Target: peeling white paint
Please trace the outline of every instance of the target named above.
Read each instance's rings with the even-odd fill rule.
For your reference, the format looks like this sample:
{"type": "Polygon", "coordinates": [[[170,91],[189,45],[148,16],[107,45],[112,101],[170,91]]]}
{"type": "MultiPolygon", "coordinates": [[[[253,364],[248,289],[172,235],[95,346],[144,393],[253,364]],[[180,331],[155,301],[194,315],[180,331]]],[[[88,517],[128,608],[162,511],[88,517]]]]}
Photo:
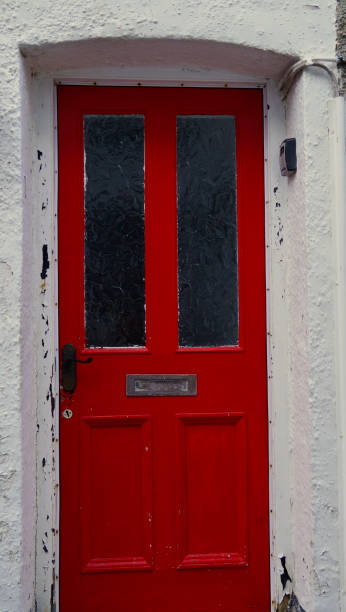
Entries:
{"type": "Polygon", "coordinates": [[[267,244],[271,475],[271,533],[273,600],[282,600],[279,553],[284,553],[294,592],[306,612],[340,610],[340,576],[339,517],[335,352],[335,268],[331,197],[329,191],[327,98],[332,95],[329,79],[317,68],[302,73],[284,105],[280,101],[275,83],[288,64],[298,58],[335,56],[335,0],[283,4],[277,0],[207,1],[203,0],[99,2],[97,6],[77,0],[47,4],[40,0],[6,0],[3,4],[1,43],[1,136],[0,317],[1,350],[6,359],[0,360],[0,396],[2,415],[0,426],[0,606],[1,612],[30,612],[37,605],[38,612],[50,609],[57,545],[57,407],[52,415],[52,404],[57,392],[57,309],[55,213],[54,79],[107,83],[164,83],[267,84],[268,119],[267,150],[267,244]],[[279,175],[278,146],[285,137],[297,137],[298,173],[290,180],[279,175]],[[50,267],[42,278],[42,245],[46,243],[50,267]],[[33,536],[36,519],[38,526],[36,545],[37,569],[35,580],[34,566],[35,548],[33,536]]]}

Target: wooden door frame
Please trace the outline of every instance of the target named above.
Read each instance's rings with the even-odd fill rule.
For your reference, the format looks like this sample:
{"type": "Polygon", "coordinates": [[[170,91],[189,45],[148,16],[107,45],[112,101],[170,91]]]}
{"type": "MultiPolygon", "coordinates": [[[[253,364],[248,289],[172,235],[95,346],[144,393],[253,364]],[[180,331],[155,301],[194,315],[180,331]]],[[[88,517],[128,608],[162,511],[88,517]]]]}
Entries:
{"type": "MultiPolygon", "coordinates": [[[[60,79],[51,77],[44,80],[42,91],[38,91],[38,97],[44,98],[48,93],[54,113],[53,130],[48,134],[53,153],[53,167],[49,166],[49,156],[45,160],[45,151],[37,150],[37,172],[45,170],[46,174],[44,181],[40,178],[37,183],[37,189],[40,195],[42,217],[39,224],[40,243],[42,247],[42,265],[40,290],[41,312],[40,317],[41,332],[45,350],[39,352],[37,367],[40,372],[40,361],[44,370],[44,377],[38,384],[37,395],[37,421],[40,431],[37,441],[37,539],[36,572],[40,591],[50,591],[51,610],[59,610],[58,584],[59,552],[59,488],[60,484],[59,471],[59,374],[57,366],[59,362],[58,329],[58,267],[57,238],[58,219],[57,166],[57,115],[56,88],[57,84],[76,85],[138,86],[137,80],[116,81],[84,79],[60,79]],[[54,208],[46,213],[45,201],[54,200],[54,208]],[[52,357],[51,363],[46,362],[44,356],[47,350],[52,357]],[[50,411],[51,418],[47,419],[47,410],[50,411]],[[49,262],[49,275],[47,266],[46,255],[49,262]]],[[[163,81],[143,79],[139,85],[144,86],[225,88],[259,88],[263,90],[265,193],[265,222],[266,244],[269,245],[268,232],[271,221],[267,204],[269,200],[268,186],[269,182],[268,143],[269,138],[266,83],[253,81],[234,81],[226,84],[222,81],[205,80],[193,81],[163,81]]],[[[275,531],[275,524],[272,518],[275,505],[272,439],[273,441],[271,391],[271,328],[269,296],[271,261],[270,249],[266,248],[267,329],[268,414],[269,430],[268,434],[269,452],[269,499],[270,557],[272,561],[274,551],[275,531]]],[[[275,599],[277,577],[274,565],[271,561],[270,577],[271,581],[272,600],[275,599]]],[[[46,112],[42,127],[52,121],[46,112]]]]}

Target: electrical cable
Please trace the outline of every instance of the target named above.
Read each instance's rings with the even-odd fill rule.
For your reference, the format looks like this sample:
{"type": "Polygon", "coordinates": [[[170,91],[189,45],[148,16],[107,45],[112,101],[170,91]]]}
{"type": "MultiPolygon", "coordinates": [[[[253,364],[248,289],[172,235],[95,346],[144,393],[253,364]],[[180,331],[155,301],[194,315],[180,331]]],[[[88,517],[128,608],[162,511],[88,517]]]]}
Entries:
{"type": "Polygon", "coordinates": [[[335,97],[342,95],[339,89],[338,81],[336,76],[332,69],[326,66],[324,62],[333,62],[338,63],[339,59],[322,59],[318,58],[314,59],[299,60],[289,67],[279,82],[279,88],[283,100],[286,98],[296,78],[305,68],[313,66],[319,67],[326,71],[331,78],[335,97]]]}

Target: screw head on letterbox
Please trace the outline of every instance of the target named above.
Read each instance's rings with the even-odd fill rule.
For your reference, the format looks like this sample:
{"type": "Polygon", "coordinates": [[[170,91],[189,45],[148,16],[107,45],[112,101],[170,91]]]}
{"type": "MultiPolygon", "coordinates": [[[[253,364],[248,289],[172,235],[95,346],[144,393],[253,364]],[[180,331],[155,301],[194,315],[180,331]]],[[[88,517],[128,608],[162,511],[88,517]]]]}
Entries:
{"type": "Polygon", "coordinates": [[[296,145],[296,138],[287,138],[281,143],[280,148],[280,168],[282,176],[291,176],[296,172],[297,168],[296,145]]]}

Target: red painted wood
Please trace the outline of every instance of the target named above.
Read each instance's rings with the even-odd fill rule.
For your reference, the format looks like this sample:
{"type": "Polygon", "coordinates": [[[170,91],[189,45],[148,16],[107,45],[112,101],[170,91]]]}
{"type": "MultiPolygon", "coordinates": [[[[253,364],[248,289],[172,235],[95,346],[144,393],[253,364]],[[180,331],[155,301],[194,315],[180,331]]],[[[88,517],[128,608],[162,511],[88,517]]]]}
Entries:
{"type": "Polygon", "coordinates": [[[246,422],[244,414],[207,412],[202,414],[189,414],[177,415],[180,422],[178,446],[179,473],[177,477],[178,489],[178,516],[180,520],[180,539],[181,560],[179,568],[245,566],[248,562],[247,517],[247,493],[246,489],[247,471],[247,455],[246,422]],[[226,474],[232,486],[225,486],[226,474]]]}
{"type": "Polygon", "coordinates": [[[261,90],[78,87],[66,86],[58,87],[59,153],[59,286],[60,346],[73,342],[79,355],[92,354],[92,364],[77,364],[77,385],[72,397],[61,391],[61,411],[70,407],[73,418],[60,420],[61,519],[60,612],[219,612],[268,611],[270,607],[269,582],[268,477],[266,377],[265,278],[262,97],[261,90]],[[146,349],[86,349],[84,345],[83,250],[83,114],[145,114],[146,290],[148,343],[146,349]],[[176,114],[232,114],[236,117],[240,347],[213,349],[178,349],[177,325],[176,114]],[[125,378],[127,373],[197,373],[198,391],[197,397],[125,397],[125,378]]]}
{"type": "Polygon", "coordinates": [[[81,475],[81,538],[83,549],[82,571],[91,573],[95,572],[129,570],[151,569],[153,564],[152,510],[152,448],[150,419],[144,416],[126,415],[122,416],[101,417],[95,416],[83,418],[81,433],[81,455],[85,460],[85,465],[81,475]]]}

